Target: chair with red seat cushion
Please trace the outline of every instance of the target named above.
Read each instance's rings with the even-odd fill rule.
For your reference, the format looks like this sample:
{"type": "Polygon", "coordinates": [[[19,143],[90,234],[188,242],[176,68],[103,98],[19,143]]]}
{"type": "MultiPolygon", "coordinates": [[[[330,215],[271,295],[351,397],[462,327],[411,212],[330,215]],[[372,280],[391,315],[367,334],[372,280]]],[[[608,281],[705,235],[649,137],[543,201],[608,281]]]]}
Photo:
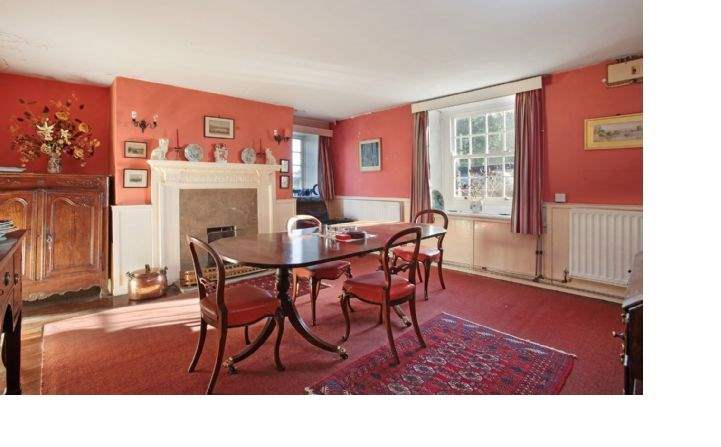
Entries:
{"type": "MultiPolygon", "coordinates": [[[[320,290],[320,285],[322,280],[334,280],[345,274],[347,278],[352,278],[351,265],[349,261],[338,260],[311,266],[293,269],[293,299],[295,300],[299,287],[300,283],[299,279],[304,279],[310,281],[311,289],[311,301],[312,325],[316,326],[316,303],[320,290]]],[[[297,215],[289,219],[286,226],[288,233],[301,232],[308,228],[317,228],[321,226],[321,222],[315,217],[308,215],[297,215]]]]}
{"type": "Polygon", "coordinates": [[[390,309],[408,301],[412,323],[421,346],[426,346],[422,337],[416,314],[415,291],[415,275],[418,264],[418,255],[420,243],[421,231],[420,227],[413,227],[401,231],[390,237],[384,246],[381,256],[382,270],[353,277],[344,282],[341,297],[341,304],[345,321],[345,332],[343,340],[348,340],[350,333],[350,325],[349,304],[352,297],[367,303],[381,306],[381,311],[387,334],[390,348],[394,358],[394,364],[398,364],[400,360],[394,343],[390,320],[390,309]],[[413,247],[408,265],[408,279],[391,273],[392,267],[389,261],[389,253],[399,240],[403,243],[411,242],[413,247]]]}
{"type": "MultiPolygon", "coordinates": [[[[437,263],[438,276],[442,289],[445,289],[442,266],[443,262],[443,246],[442,246],[445,233],[437,238],[437,247],[420,247],[417,262],[423,266],[423,275],[422,280],[424,283],[424,299],[428,301],[428,288],[430,269],[433,262],[437,263]]],[[[396,267],[397,260],[401,259],[407,263],[411,263],[412,249],[405,247],[398,247],[393,250],[393,267],[397,270],[405,270],[407,266],[396,267]]],[[[447,230],[449,220],[447,215],[443,211],[432,209],[418,211],[414,219],[414,223],[419,223],[420,220],[427,215],[439,215],[443,220],[443,228],[447,230]]]]}
{"type": "Polygon", "coordinates": [[[233,363],[249,356],[254,352],[266,341],[277,324],[278,332],[275,347],[275,363],[278,370],[284,369],[279,356],[279,350],[284,328],[284,318],[277,299],[267,291],[251,285],[242,284],[226,285],[223,264],[219,256],[207,243],[190,236],[186,236],[198,281],[200,308],[200,330],[197,348],[188,370],[194,372],[203,349],[208,325],[219,329],[219,343],[214,366],[206,392],[208,394],[212,393],[221,366],[228,328],[246,327],[263,319],[267,320],[264,328],[255,340],[239,354],[229,359],[228,367],[234,372],[233,363]],[[217,279],[213,281],[204,276],[197,253],[198,248],[207,252],[217,268],[217,279]]]}

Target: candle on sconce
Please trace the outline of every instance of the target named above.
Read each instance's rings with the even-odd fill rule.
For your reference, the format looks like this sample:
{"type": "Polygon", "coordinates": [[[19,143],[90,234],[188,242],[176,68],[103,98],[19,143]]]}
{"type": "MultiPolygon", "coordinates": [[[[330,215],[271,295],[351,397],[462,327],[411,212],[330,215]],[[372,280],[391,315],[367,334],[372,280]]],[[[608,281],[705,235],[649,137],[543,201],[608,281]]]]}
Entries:
{"type": "Polygon", "coordinates": [[[131,119],[135,120],[137,117],[137,112],[135,111],[131,111],[131,119]]]}

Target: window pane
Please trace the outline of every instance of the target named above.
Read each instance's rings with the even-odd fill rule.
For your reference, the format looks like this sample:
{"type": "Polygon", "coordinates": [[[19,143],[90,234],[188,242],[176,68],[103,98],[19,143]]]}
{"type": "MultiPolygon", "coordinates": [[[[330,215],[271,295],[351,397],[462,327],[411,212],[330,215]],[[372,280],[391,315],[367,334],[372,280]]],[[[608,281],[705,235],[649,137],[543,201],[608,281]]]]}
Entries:
{"type": "Polygon", "coordinates": [[[514,153],[515,151],[515,131],[509,131],[511,132],[506,132],[506,151],[509,152],[514,153]]]}
{"type": "Polygon", "coordinates": [[[468,159],[458,159],[455,163],[455,169],[456,177],[455,181],[456,185],[456,195],[463,196],[467,196],[468,192],[468,159]]]}
{"type": "Polygon", "coordinates": [[[472,154],[485,154],[486,150],[486,135],[476,136],[472,137],[472,154]]]}
{"type": "Polygon", "coordinates": [[[481,199],[485,197],[485,181],[486,183],[485,174],[486,176],[485,162],[485,158],[476,158],[470,160],[470,175],[469,196],[475,198],[481,199]]]}
{"type": "Polygon", "coordinates": [[[515,124],[514,111],[513,110],[505,112],[505,129],[507,132],[512,130],[515,128],[515,124]]]}
{"type": "Polygon", "coordinates": [[[469,160],[471,161],[470,168],[470,177],[476,177],[485,176],[485,159],[481,158],[476,158],[469,160]]]}
{"type": "Polygon", "coordinates": [[[503,131],[503,112],[497,113],[492,113],[488,115],[488,132],[498,132],[503,131]]]}
{"type": "Polygon", "coordinates": [[[481,115],[472,118],[472,133],[475,134],[482,134],[486,133],[486,128],[485,130],[486,122],[485,115],[481,115]]]}
{"type": "Polygon", "coordinates": [[[514,157],[505,157],[504,162],[504,174],[505,192],[505,196],[508,200],[513,198],[514,174],[515,162],[514,157]]]}
{"type": "Polygon", "coordinates": [[[469,122],[468,118],[465,118],[461,119],[457,119],[456,122],[456,136],[467,136],[469,133],[469,122]]]}
{"type": "Polygon", "coordinates": [[[486,196],[486,176],[482,177],[473,177],[470,179],[469,196],[473,198],[480,199],[484,199],[486,196]]]}
{"type": "Polygon", "coordinates": [[[300,167],[301,163],[301,154],[296,152],[293,152],[292,155],[292,161],[294,168],[296,167],[300,167]]]}
{"type": "Polygon", "coordinates": [[[301,140],[299,139],[293,139],[292,142],[292,152],[297,153],[295,152],[300,153],[301,149],[301,140]]]}
{"type": "Polygon", "coordinates": [[[466,155],[469,153],[470,147],[469,138],[467,137],[463,137],[461,138],[457,138],[456,141],[456,154],[459,155],[466,155]]]}
{"type": "Polygon", "coordinates": [[[504,151],[504,147],[503,134],[501,133],[488,134],[488,152],[492,154],[498,154],[504,151]]]}
{"type": "Polygon", "coordinates": [[[503,174],[503,157],[490,157],[486,160],[488,164],[487,169],[488,174],[487,181],[487,197],[503,197],[503,187],[504,183],[503,174]]]}

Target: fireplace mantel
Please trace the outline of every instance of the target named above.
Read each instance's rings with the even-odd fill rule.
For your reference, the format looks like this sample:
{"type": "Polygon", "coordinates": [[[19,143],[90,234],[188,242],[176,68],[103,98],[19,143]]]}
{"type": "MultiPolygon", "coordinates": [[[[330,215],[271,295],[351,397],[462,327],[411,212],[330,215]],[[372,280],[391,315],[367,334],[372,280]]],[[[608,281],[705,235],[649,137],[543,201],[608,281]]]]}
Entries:
{"type": "Polygon", "coordinates": [[[172,160],[147,160],[151,170],[151,187],[152,257],[154,266],[168,266],[168,282],[179,280],[180,266],[179,240],[185,235],[179,235],[179,190],[184,189],[223,189],[238,188],[257,189],[258,231],[264,233],[273,232],[276,203],[276,172],[280,171],[280,165],[229,163],[195,162],[172,160]]]}

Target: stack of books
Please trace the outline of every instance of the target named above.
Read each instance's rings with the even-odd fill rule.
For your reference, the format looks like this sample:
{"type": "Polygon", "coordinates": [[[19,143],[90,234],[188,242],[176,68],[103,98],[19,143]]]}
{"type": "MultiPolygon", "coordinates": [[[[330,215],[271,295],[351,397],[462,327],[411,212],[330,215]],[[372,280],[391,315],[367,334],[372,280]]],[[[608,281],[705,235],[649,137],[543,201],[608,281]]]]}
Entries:
{"type": "Polygon", "coordinates": [[[0,241],[2,241],[6,239],[5,235],[13,231],[17,230],[16,226],[14,225],[13,221],[5,219],[0,219],[0,241]]]}

